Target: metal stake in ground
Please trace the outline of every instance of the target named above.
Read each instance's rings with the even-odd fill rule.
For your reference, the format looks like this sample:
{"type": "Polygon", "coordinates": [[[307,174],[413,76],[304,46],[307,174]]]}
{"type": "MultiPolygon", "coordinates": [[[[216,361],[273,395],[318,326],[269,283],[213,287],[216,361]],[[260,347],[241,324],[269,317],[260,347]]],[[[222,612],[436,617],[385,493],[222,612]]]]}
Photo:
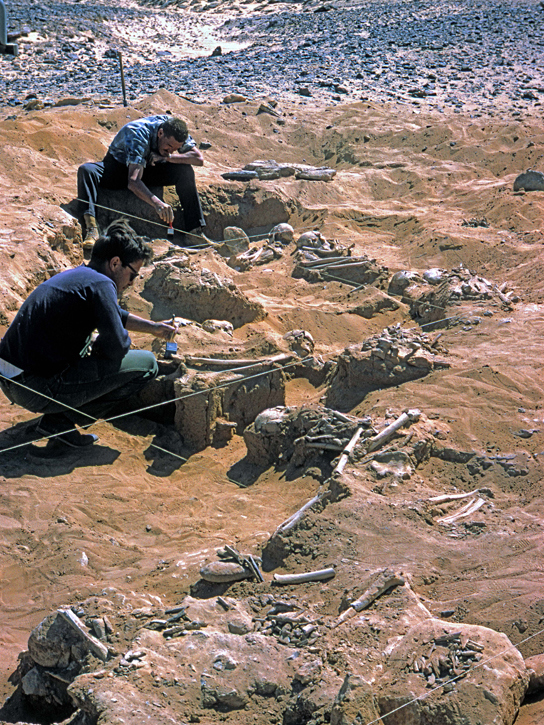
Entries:
{"type": "Polygon", "coordinates": [[[123,99],[123,104],[126,108],[127,106],[126,89],[125,84],[124,71],[121,51],[117,51],[119,63],[121,79],[123,99]]]}

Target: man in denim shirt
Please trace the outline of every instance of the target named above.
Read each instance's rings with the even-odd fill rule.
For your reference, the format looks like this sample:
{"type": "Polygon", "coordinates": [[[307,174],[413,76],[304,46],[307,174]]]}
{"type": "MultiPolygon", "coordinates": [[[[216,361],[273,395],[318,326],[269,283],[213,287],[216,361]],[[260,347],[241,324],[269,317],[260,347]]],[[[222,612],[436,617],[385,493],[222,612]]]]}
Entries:
{"type": "Polygon", "coordinates": [[[189,230],[192,235],[201,235],[205,222],[196,186],[193,166],[203,166],[203,157],[188,132],[186,124],[183,120],[166,115],[157,115],[130,122],[121,128],[113,140],[103,161],[86,163],[78,168],[78,197],[87,205],[84,215],[86,230],[84,248],[90,249],[99,235],[96,219],[95,208],[99,188],[116,189],[128,188],[139,198],[154,208],[159,218],[166,224],[172,224],[174,216],[172,207],[153,194],[148,187],[174,185],[184,212],[184,229],[189,230]]]}

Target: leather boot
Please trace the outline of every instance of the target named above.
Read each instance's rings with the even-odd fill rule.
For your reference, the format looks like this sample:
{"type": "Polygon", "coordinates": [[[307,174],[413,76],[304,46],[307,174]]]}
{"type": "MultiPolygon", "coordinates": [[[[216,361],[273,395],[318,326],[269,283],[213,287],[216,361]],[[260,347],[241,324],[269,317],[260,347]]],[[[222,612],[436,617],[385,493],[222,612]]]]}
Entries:
{"type": "Polygon", "coordinates": [[[99,238],[99,232],[97,224],[95,217],[88,213],[84,213],[84,219],[85,223],[86,233],[85,237],[83,241],[83,247],[84,251],[89,251],[93,248],[94,242],[99,238]]]}

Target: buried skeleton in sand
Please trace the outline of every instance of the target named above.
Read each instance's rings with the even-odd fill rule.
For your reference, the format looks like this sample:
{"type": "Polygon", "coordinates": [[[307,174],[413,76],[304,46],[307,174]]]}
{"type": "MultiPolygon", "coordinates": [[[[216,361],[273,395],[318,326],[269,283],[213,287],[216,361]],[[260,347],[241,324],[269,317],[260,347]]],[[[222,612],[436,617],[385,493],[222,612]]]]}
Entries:
{"type": "Polygon", "coordinates": [[[94,435],[81,433],[74,428],[73,423],[84,426],[113,411],[155,377],[159,373],[155,356],[147,350],[130,350],[131,341],[127,331],[144,332],[163,339],[170,339],[177,328],[164,322],[152,322],[121,309],[117,301],[118,295],[131,285],[142,267],[152,256],[151,248],[136,235],[126,221],[119,220],[112,223],[94,245],[89,263],[61,273],[40,284],[25,301],[0,343],[0,359],[9,365],[12,374],[0,376],[0,386],[9,400],[32,412],[44,413],[37,426],[37,432],[73,447],[84,447],[98,440],[94,435]],[[90,344],[94,330],[99,336],[90,344]]]}
{"type": "Polygon", "coordinates": [[[188,133],[187,126],[183,120],[165,115],[156,115],[132,121],[122,127],[113,140],[104,159],[99,162],[87,162],[78,168],[78,198],[83,207],[86,232],[84,248],[91,249],[99,234],[95,210],[99,189],[129,189],[141,200],[153,207],[161,221],[171,226],[174,219],[173,208],[153,194],[148,187],[174,185],[184,213],[184,229],[191,237],[204,238],[202,232],[205,222],[192,167],[204,165],[203,157],[195,142],[188,133]]]}

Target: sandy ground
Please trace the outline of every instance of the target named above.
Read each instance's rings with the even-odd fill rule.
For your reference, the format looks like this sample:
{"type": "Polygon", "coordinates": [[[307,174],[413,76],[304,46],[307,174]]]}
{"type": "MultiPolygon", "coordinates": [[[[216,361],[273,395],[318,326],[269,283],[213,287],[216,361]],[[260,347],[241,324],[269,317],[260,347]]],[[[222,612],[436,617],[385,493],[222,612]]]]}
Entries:
{"type": "MultiPolygon", "coordinates": [[[[3,330],[28,292],[50,274],[83,260],[77,241],[65,238],[73,219],[60,206],[74,200],[77,164],[101,156],[116,129],[128,119],[168,109],[186,118],[196,140],[212,144],[198,178],[216,234],[228,217],[221,205],[233,188],[242,195],[246,186],[221,180],[221,173],[259,158],[332,166],[339,172],[332,182],[282,180],[252,182],[254,204],[260,190],[277,200],[247,232],[288,219],[298,233],[312,228],[374,258],[391,270],[465,267],[516,292],[520,299],[509,312],[490,302],[476,303],[462,312],[480,323],[444,329],[441,340],[452,365],[421,380],[371,393],[352,410],[385,422],[385,415],[416,406],[445,429],[448,446],[515,461],[516,476],[498,464],[474,474],[463,464],[430,459],[407,481],[379,495],[364,473],[351,472],[352,497],[312,517],[317,535],[311,552],[286,558],[286,572],[334,564],[339,568],[335,583],[319,591],[332,614],[342,592],[360,573],[391,564],[410,571],[415,587],[433,613],[454,609],[454,621],[487,625],[507,634],[525,657],[544,652],[543,539],[544,392],[542,382],[544,318],[544,294],[541,219],[544,208],[543,192],[513,193],[515,176],[529,168],[542,169],[544,130],[538,116],[473,117],[457,112],[436,113],[412,107],[360,102],[318,107],[310,100],[280,102],[281,126],[273,116],[257,113],[262,98],[235,105],[194,104],[164,90],[125,107],[91,104],[26,112],[0,111],[0,281],[3,330]],[[431,526],[422,514],[428,495],[472,489],[485,486],[494,494],[489,504],[457,527],[431,526]],[[487,226],[462,225],[473,219],[486,219],[487,226]]],[[[179,448],[187,462],[158,453],[153,442],[168,448],[169,429],[138,416],[122,424],[97,423],[100,444],[88,452],[47,458],[38,444],[0,452],[0,646],[0,697],[12,691],[8,679],[33,627],[58,605],[77,602],[110,587],[175,603],[199,580],[199,565],[227,542],[257,554],[277,526],[315,493],[320,483],[310,475],[290,481],[281,468],[255,472],[244,464],[245,446],[239,435],[226,446],[194,454],[179,448]]],[[[211,250],[197,255],[195,263],[230,275],[241,290],[268,309],[267,320],[235,331],[235,341],[241,345],[296,328],[308,329],[316,341],[316,351],[326,359],[394,323],[415,327],[405,307],[367,319],[341,313],[350,287],[336,282],[313,284],[291,278],[290,247],[281,260],[240,274],[232,270],[211,250]]],[[[29,439],[25,423],[34,416],[12,406],[2,395],[0,446],[5,450],[29,439]]],[[[324,392],[299,379],[288,383],[287,405],[318,402],[324,392]]],[[[523,725],[542,723],[543,703],[537,699],[523,706],[517,722],[523,725]]],[[[127,299],[131,310],[150,312],[135,290],[127,299]]],[[[218,347],[215,337],[200,342],[198,354],[218,347]]],[[[136,345],[150,345],[137,336],[136,345]]]]}

